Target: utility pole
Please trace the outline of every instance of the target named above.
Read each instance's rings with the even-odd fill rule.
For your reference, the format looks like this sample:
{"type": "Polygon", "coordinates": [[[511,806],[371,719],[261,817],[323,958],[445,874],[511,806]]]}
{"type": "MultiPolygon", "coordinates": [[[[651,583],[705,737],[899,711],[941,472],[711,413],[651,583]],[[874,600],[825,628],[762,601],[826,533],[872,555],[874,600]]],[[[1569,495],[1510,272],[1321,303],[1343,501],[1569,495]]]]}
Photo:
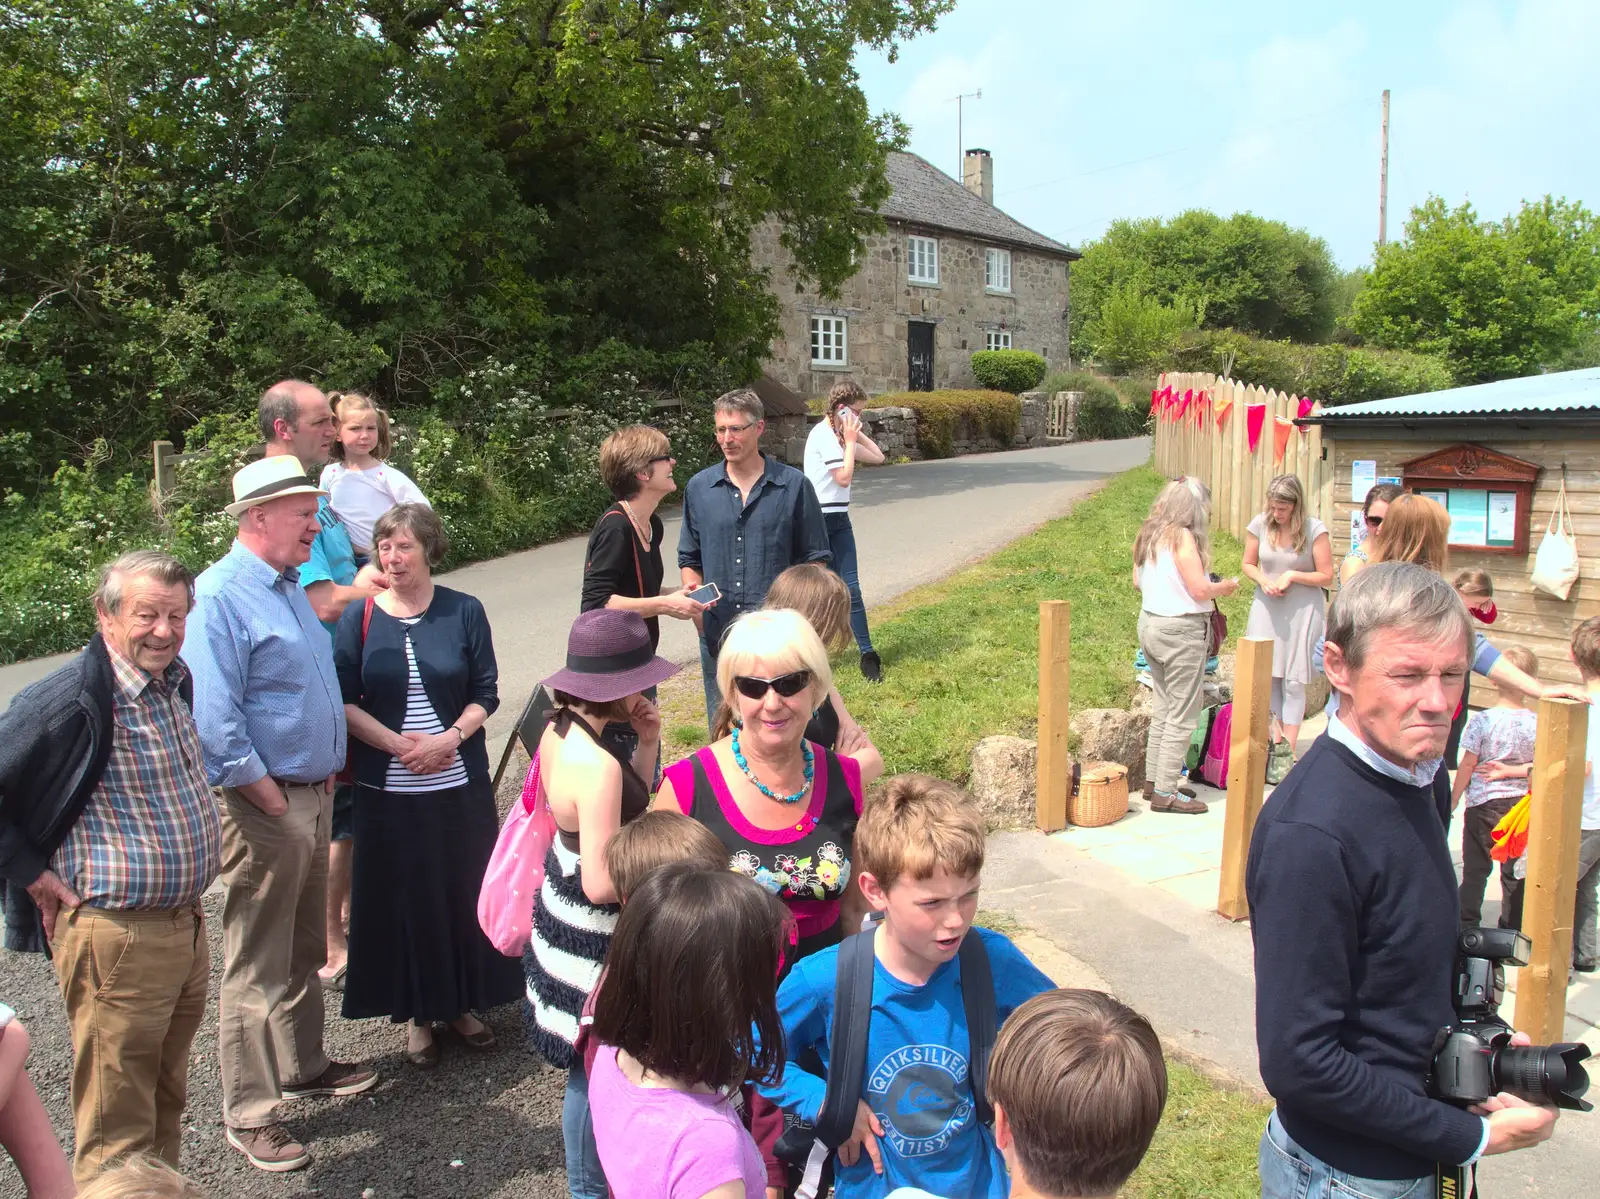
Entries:
{"type": "Polygon", "coordinates": [[[982,92],[981,88],[973,93],[959,95],[953,98],[958,106],[958,167],[955,177],[958,181],[964,181],[964,160],[965,150],[962,121],[963,117],[963,101],[969,98],[981,100],[982,92]]]}
{"type": "Polygon", "coordinates": [[[1387,193],[1389,154],[1390,90],[1385,88],[1382,93],[1380,183],[1380,199],[1378,233],[1378,244],[1381,248],[1386,242],[1387,193]]]}

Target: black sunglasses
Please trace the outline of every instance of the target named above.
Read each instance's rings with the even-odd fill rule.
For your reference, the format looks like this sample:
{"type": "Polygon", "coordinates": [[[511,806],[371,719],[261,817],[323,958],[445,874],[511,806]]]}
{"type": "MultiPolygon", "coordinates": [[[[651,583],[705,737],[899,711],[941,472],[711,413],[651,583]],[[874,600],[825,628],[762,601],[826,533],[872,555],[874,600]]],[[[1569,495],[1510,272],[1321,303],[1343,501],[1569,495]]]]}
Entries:
{"type": "Polygon", "coordinates": [[[674,455],[669,454],[654,457],[649,460],[648,465],[652,466],[657,463],[662,462],[671,462],[675,461],[674,455]]]}
{"type": "Polygon", "coordinates": [[[753,700],[759,700],[765,697],[769,687],[783,697],[792,697],[807,687],[811,677],[811,672],[807,670],[800,670],[771,679],[758,678],[749,676],[735,676],[734,683],[739,692],[746,697],[753,700]]]}
{"type": "Polygon", "coordinates": [[[1382,525],[1384,517],[1380,516],[1367,515],[1364,520],[1368,526],[1376,528],[1382,525]]]}

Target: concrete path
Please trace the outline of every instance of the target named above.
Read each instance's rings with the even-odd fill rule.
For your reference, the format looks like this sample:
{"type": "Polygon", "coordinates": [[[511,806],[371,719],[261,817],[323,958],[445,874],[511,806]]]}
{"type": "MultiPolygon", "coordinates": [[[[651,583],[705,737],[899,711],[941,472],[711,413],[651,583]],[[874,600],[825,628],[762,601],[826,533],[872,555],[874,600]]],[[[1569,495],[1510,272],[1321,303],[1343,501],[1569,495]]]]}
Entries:
{"type": "MultiPolygon", "coordinates": [[[[1060,514],[1106,478],[1149,460],[1149,439],[1086,443],[861,470],[853,490],[853,513],[866,603],[874,607],[911,588],[939,579],[969,561],[995,551],[1028,530],[1060,514]]],[[[586,537],[577,537],[492,561],[471,565],[440,577],[444,583],[477,596],[485,604],[492,626],[499,665],[502,706],[488,724],[491,742],[500,745],[537,681],[561,667],[567,631],[577,611],[586,537]]],[[[0,707],[25,685],[67,660],[65,655],[0,667],[0,707]]],[[[680,662],[698,662],[697,642],[691,624],[663,618],[662,654],[680,662]]],[[[669,582],[677,578],[676,553],[679,522],[675,512],[667,518],[664,552],[669,582]]]]}

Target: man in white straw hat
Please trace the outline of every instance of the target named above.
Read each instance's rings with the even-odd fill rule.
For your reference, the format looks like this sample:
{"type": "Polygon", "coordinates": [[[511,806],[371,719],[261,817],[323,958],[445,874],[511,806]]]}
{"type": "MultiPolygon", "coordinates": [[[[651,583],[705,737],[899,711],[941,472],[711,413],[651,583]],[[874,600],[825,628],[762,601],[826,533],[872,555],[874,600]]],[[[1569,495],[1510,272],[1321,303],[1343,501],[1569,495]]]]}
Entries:
{"type": "Polygon", "coordinates": [[[195,709],[209,781],[223,790],[224,967],[218,1040],[227,1141],[260,1169],[279,1172],[305,1167],[311,1156],[278,1120],[279,1099],[356,1094],[376,1084],[375,1070],[329,1060],[323,1048],[324,994],[316,973],[326,956],[325,913],[333,776],[346,759],[346,723],[330,644],[298,579],[320,531],[317,508],[324,495],[295,456],[278,454],[248,464],[233,477],[234,501],[224,509],[238,520],[238,536],[228,554],[201,574],[183,654],[195,678],[195,709]]]}

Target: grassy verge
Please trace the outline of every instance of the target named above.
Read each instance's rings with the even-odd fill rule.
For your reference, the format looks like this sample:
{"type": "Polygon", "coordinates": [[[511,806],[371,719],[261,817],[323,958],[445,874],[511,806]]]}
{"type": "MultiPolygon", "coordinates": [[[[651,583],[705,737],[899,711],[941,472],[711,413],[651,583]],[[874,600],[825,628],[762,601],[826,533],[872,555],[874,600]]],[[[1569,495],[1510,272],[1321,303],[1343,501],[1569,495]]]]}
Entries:
{"type": "MultiPolygon", "coordinates": [[[[1139,597],[1131,582],[1131,544],[1163,480],[1153,469],[1139,468],[1120,475],[1061,518],[1048,523],[998,553],[940,582],[911,591],[872,613],[873,640],[885,663],[885,681],[877,686],[864,682],[849,652],[836,662],[837,683],[847,705],[882,750],[889,772],[920,771],[955,780],[967,779],[972,748],[984,735],[1036,735],[1038,604],[1045,599],[1064,599],[1072,604],[1070,701],[1073,709],[1124,706],[1131,699],[1139,597]]],[[[685,753],[703,743],[704,721],[698,671],[690,666],[662,690],[669,752],[685,753]]],[[[1242,547],[1229,535],[1213,538],[1213,570],[1228,577],[1238,573],[1242,547]]],[[[1238,596],[1222,604],[1235,630],[1243,626],[1248,600],[1238,596]]]]}
{"type": "Polygon", "coordinates": [[[1121,1193],[1124,1199],[1252,1199],[1261,1192],[1256,1163],[1259,1140],[1272,1106],[1246,1094],[1215,1084],[1188,1065],[1168,1059],[1169,1095],[1161,1124],[1140,1168],[1121,1193]]]}

